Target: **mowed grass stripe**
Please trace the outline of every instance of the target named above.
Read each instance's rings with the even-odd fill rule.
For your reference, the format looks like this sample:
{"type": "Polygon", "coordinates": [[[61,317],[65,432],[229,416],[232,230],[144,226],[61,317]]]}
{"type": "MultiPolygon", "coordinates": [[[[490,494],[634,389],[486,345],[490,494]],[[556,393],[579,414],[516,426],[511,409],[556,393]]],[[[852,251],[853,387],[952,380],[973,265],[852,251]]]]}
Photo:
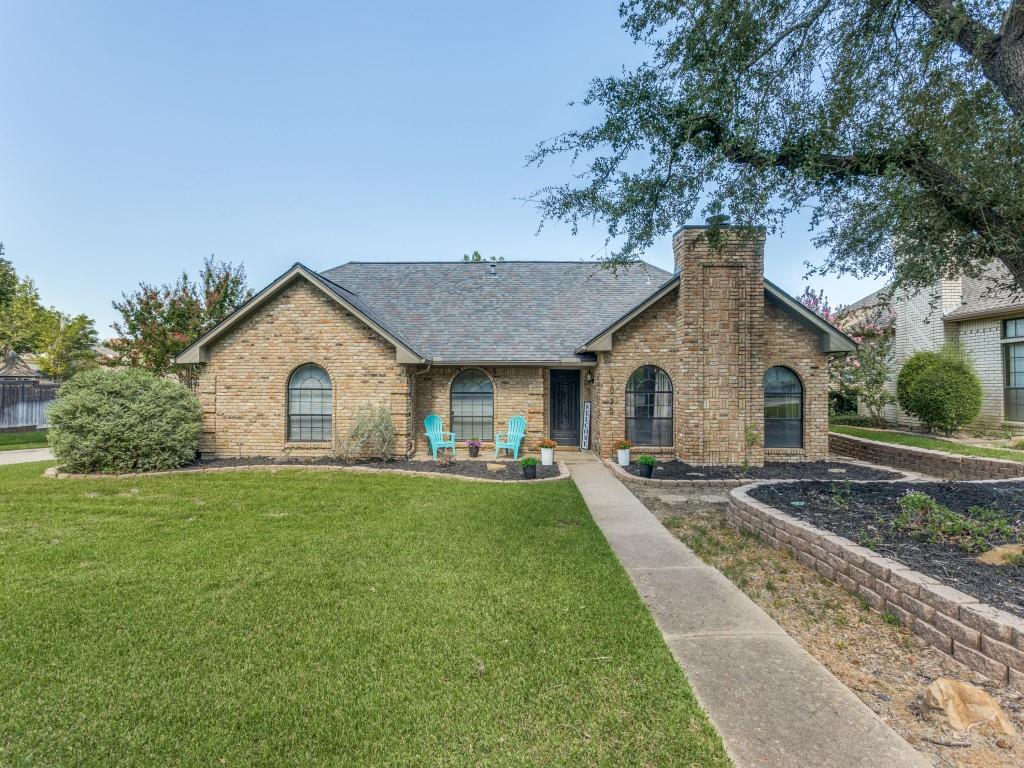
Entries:
{"type": "Polygon", "coordinates": [[[535,485],[496,485],[392,476],[292,471],[117,480],[59,481],[41,478],[42,463],[0,468],[0,759],[3,765],[274,765],[457,766],[498,765],[717,766],[729,762],[652,621],[570,481],[535,485]]]}

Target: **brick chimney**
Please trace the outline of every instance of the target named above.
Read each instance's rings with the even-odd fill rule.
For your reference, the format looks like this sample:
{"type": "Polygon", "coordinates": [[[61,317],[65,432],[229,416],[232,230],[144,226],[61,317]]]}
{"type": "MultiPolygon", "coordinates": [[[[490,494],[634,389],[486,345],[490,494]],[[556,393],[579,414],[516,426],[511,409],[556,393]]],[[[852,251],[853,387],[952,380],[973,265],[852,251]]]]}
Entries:
{"type": "Polygon", "coordinates": [[[755,466],[763,465],[763,403],[761,353],[764,318],[764,228],[739,228],[720,223],[716,226],[684,226],[673,237],[674,264],[681,277],[677,309],[677,333],[682,361],[683,380],[677,387],[685,404],[677,429],[680,458],[691,463],[740,464],[746,461],[755,466]]]}

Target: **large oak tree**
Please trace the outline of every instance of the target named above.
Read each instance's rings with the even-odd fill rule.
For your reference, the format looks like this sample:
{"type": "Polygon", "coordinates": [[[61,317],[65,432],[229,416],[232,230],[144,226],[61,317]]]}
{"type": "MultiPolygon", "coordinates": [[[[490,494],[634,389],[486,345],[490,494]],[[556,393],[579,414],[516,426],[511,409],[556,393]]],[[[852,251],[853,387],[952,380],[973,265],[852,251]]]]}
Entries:
{"type": "Polygon", "coordinates": [[[811,206],[816,245],[829,253],[820,269],[841,273],[893,276],[901,286],[923,286],[941,275],[976,274],[995,261],[1005,266],[1013,286],[1024,289],[1024,0],[830,0],[627,0],[620,7],[626,31],[651,50],[649,61],[635,70],[593,81],[582,103],[603,110],[603,118],[590,129],[573,131],[541,144],[530,158],[536,164],[565,153],[584,169],[570,184],[542,189],[535,196],[545,219],[569,222],[575,228],[581,220],[601,220],[620,247],[611,259],[619,264],[636,258],[658,237],[696,214],[729,213],[736,224],[765,224],[773,232],[798,208],[811,206]]]}

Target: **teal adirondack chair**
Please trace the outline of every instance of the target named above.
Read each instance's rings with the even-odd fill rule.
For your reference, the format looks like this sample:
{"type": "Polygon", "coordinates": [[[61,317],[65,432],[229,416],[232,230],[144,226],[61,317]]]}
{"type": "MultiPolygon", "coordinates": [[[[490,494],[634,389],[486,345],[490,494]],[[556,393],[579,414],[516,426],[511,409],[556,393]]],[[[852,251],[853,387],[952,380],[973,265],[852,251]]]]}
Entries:
{"type": "Polygon", "coordinates": [[[446,432],[442,430],[443,424],[441,417],[435,414],[430,414],[425,418],[424,423],[426,434],[430,444],[430,448],[434,459],[437,459],[437,450],[445,448],[451,448],[453,458],[455,455],[455,436],[453,432],[446,432]]]}
{"type": "Polygon", "coordinates": [[[522,416],[516,416],[512,417],[509,421],[507,431],[495,433],[495,458],[497,458],[500,450],[504,449],[512,451],[515,459],[518,459],[520,449],[527,425],[526,419],[522,416]]]}

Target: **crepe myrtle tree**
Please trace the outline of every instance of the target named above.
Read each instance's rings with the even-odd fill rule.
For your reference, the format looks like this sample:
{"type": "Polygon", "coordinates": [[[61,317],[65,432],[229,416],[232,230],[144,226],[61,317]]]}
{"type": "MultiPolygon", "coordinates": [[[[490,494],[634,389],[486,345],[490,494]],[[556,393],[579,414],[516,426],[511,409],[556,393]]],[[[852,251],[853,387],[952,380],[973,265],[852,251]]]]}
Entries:
{"type": "Polygon", "coordinates": [[[728,212],[734,224],[762,224],[775,233],[797,208],[811,207],[815,244],[829,255],[811,271],[866,276],[891,275],[899,287],[923,287],[942,275],[975,274],[996,260],[1008,269],[1013,287],[1024,288],[1024,0],[627,0],[619,6],[626,32],[651,51],[648,61],[633,70],[593,80],[581,103],[604,113],[598,124],[540,143],[529,159],[534,165],[562,155],[580,167],[572,182],[538,190],[534,195],[544,221],[601,221],[618,247],[608,259],[614,266],[636,260],[654,240],[700,211],[713,217],[728,212]]]}
{"type": "Polygon", "coordinates": [[[228,316],[252,296],[243,265],[216,261],[213,256],[205,260],[197,282],[184,271],[175,283],[159,286],[143,283],[133,292],[112,303],[123,319],[112,325],[119,337],[111,341],[111,345],[126,365],[147,370],[159,376],[172,373],[184,384],[194,390],[198,375],[198,366],[174,364],[173,359],[190,344],[228,316]]]}

